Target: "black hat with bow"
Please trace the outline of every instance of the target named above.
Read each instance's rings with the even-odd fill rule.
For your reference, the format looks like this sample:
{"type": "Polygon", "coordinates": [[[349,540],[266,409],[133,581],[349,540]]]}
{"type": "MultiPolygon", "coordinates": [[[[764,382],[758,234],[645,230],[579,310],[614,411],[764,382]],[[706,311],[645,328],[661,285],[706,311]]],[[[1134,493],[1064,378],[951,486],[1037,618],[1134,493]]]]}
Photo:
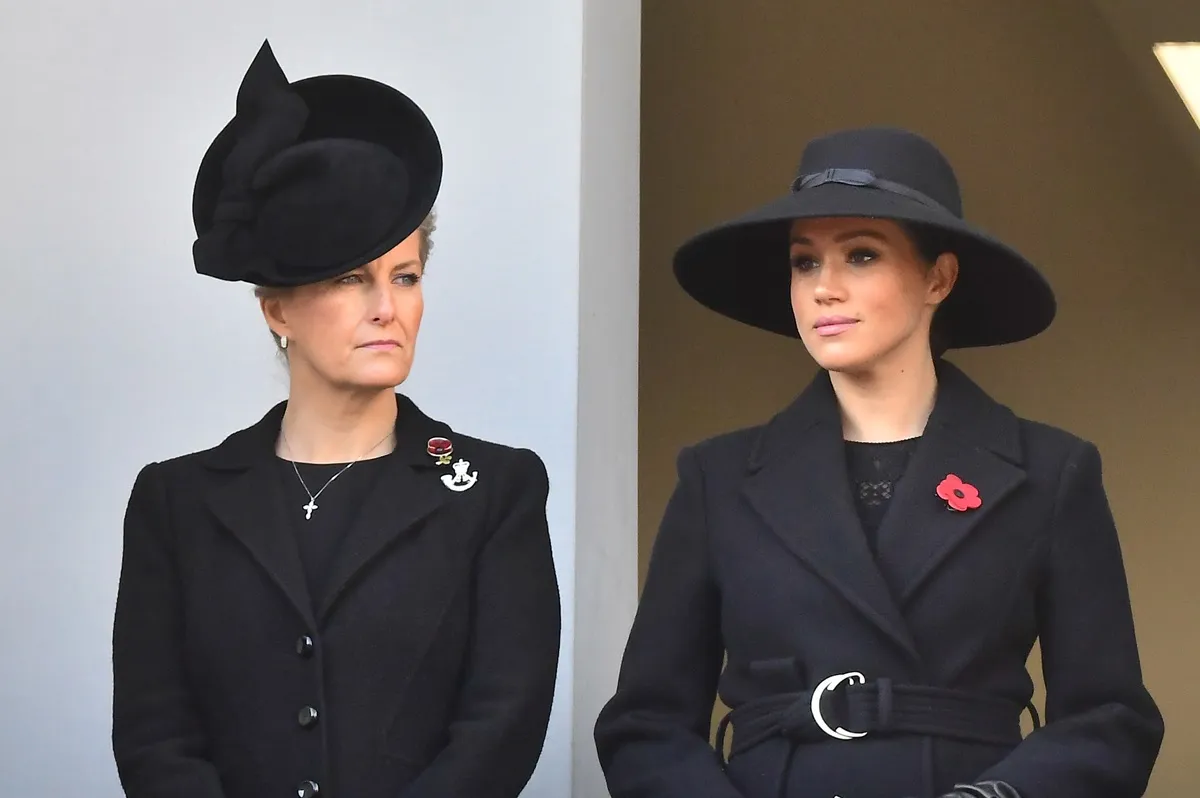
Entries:
{"type": "Polygon", "coordinates": [[[1047,280],[1023,255],[964,219],[958,182],[950,163],[932,143],[914,133],[894,128],[868,128],[839,131],[813,140],[805,149],[790,193],[737,218],[701,233],[680,246],[674,258],[674,274],[684,290],[701,304],[729,318],[789,337],[799,337],[790,298],[790,231],[793,220],[824,217],[864,217],[889,220],[934,231],[940,244],[958,256],[960,267],[956,285],[938,309],[938,326],[947,348],[994,346],[1029,339],[1048,329],[1056,314],[1056,298],[1047,280]]]}
{"type": "Polygon", "coordinates": [[[442,179],[442,153],[437,134],[425,114],[411,99],[390,86],[358,76],[324,75],[289,83],[266,41],[244,76],[237,98],[236,115],[210,145],[199,168],[193,195],[193,218],[198,237],[192,248],[196,272],[215,278],[272,287],[285,287],[317,282],[350,271],[385,254],[417,230],[434,205],[442,179]]]}

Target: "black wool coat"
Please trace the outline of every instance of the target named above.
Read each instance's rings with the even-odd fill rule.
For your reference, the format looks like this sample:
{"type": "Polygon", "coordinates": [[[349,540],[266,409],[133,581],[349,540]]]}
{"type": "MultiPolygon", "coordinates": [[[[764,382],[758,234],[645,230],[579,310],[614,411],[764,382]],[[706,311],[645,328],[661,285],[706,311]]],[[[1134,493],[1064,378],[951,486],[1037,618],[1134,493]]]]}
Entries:
{"type": "Polygon", "coordinates": [[[1134,798],[1143,794],[1163,738],[1163,718],[1143,682],[1121,549],[1103,484],[1097,448],[1063,431],[1016,417],[948,362],[939,361],[937,404],[878,533],[878,554],[869,551],[850,493],[838,407],[828,375],[822,371],[792,405],[763,426],[723,435],[685,449],[678,458],[679,480],[664,515],[616,690],[594,727],[598,752],[613,798],[929,798],[964,782],[1006,780],[1026,798],[1134,798]],[[1047,697],[1045,725],[1021,740],[1020,718],[1034,690],[1026,659],[1040,637],[1047,697]],[[716,691],[733,708],[731,757],[724,768],[709,743],[710,713],[716,691]],[[950,473],[978,489],[981,507],[954,511],[936,490],[950,473]],[[850,674],[818,695],[815,712],[812,699],[825,678],[850,674]]]}
{"type": "Polygon", "coordinates": [[[560,641],[560,600],[546,518],[548,476],[538,455],[457,434],[398,394],[397,447],[338,550],[327,592],[316,601],[308,593],[273,457],[284,404],[211,450],[145,466],[136,479],[128,505],[113,637],[113,746],[121,782],[128,798],[311,798],[516,798],[540,758],[554,692],[560,641]],[[466,459],[478,482],[466,491],[450,491],[440,478],[454,473],[427,453],[427,440],[440,435],[453,441],[453,460],[466,459]]]}

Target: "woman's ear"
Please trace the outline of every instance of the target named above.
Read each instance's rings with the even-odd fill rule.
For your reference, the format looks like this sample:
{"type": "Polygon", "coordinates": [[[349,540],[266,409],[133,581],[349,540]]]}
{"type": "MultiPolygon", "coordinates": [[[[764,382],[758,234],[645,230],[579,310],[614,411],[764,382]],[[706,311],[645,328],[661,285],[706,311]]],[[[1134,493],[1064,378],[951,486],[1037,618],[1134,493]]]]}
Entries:
{"type": "Polygon", "coordinates": [[[290,337],[290,332],[285,313],[284,302],[277,296],[259,297],[260,308],[267,324],[276,337],[290,337]]]}
{"type": "Polygon", "coordinates": [[[959,264],[957,256],[950,252],[944,252],[937,257],[927,275],[927,298],[930,304],[939,305],[947,298],[956,283],[959,271],[959,264]]]}

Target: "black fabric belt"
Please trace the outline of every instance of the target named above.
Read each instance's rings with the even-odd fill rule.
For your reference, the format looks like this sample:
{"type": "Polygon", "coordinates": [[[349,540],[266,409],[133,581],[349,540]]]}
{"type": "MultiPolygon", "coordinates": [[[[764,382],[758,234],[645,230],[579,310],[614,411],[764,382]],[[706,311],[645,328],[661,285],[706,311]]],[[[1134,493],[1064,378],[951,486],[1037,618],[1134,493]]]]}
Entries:
{"type": "MultiPolygon", "coordinates": [[[[1014,745],[1022,740],[1020,720],[1024,706],[986,694],[926,686],[895,684],[886,677],[867,683],[859,673],[826,679],[816,690],[770,696],[743,703],[720,720],[715,749],[724,764],[724,741],[730,723],[735,728],[731,755],[743,752],[779,735],[794,745],[881,736],[913,735],[942,737],[989,744],[1014,745]],[[813,696],[819,695],[814,711],[813,696]]],[[[1035,726],[1041,723],[1033,711],[1035,726]]]]}

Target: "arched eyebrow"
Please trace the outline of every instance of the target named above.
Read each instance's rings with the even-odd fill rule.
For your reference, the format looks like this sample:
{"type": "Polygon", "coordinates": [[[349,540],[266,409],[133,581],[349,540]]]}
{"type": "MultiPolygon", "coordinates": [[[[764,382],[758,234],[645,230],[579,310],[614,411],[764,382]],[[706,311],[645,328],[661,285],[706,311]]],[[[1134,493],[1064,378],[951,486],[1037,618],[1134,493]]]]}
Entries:
{"type": "MultiPolygon", "coordinates": [[[[887,243],[888,239],[885,235],[877,231],[868,229],[850,231],[840,234],[834,238],[836,243],[842,243],[849,240],[862,237],[871,238],[887,243]]],[[[812,240],[803,236],[791,237],[791,245],[813,246],[812,240]]]]}

